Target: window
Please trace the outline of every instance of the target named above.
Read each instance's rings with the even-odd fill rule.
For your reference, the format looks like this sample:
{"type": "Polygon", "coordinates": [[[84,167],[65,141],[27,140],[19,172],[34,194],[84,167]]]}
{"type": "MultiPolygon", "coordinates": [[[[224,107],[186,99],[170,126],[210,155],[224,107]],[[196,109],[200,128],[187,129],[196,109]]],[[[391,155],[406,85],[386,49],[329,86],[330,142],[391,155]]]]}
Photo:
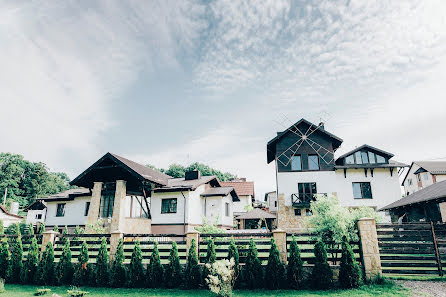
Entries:
{"type": "Polygon", "coordinates": [[[353,154],[348,156],[345,158],[345,164],[354,164],[354,156],[353,154]]]}
{"type": "Polygon", "coordinates": [[[169,199],[162,199],[161,213],[176,213],[177,211],[177,199],[175,198],[171,198],[169,199]]]}
{"type": "Polygon", "coordinates": [[[84,216],[88,216],[89,209],[90,205],[90,202],[86,202],[85,205],[85,207],[84,216]]]}
{"type": "Polygon", "coordinates": [[[274,207],[277,207],[277,201],[274,201],[274,207]]]}
{"type": "Polygon", "coordinates": [[[103,218],[108,218],[113,216],[113,212],[115,193],[116,184],[114,183],[105,183],[102,188],[100,205],[99,216],[103,218]]]}
{"type": "Polygon", "coordinates": [[[362,151],[361,153],[362,161],[363,164],[368,164],[369,162],[369,160],[368,155],[366,151],[362,151]]]}
{"type": "Polygon", "coordinates": [[[36,217],[37,221],[38,220],[42,219],[42,214],[37,214],[36,217]]]}
{"type": "Polygon", "coordinates": [[[376,155],[376,163],[384,163],[386,162],[384,157],[380,156],[381,155],[376,155]]]}
{"type": "Polygon", "coordinates": [[[309,155],[308,158],[308,164],[309,170],[319,170],[319,159],[318,155],[309,155]]]}
{"type": "Polygon", "coordinates": [[[424,180],[428,180],[428,174],[426,173],[423,174],[424,180]]]}
{"type": "Polygon", "coordinates": [[[353,184],[352,182],[353,190],[353,194],[355,199],[372,199],[372,197],[371,186],[369,182],[360,182],[358,183],[354,182],[353,184]]]}
{"type": "Polygon", "coordinates": [[[355,152],[356,165],[357,164],[362,164],[361,152],[359,151],[355,152]]]}
{"type": "Polygon", "coordinates": [[[229,203],[225,203],[225,216],[229,217],[230,215],[229,203]]]}
{"type": "Polygon", "coordinates": [[[299,198],[302,204],[303,203],[308,203],[314,200],[314,195],[317,194],[317,190],[316,183],[298,183],[299,198]]]}
{"type": "Polygon", "coordinates": [[[132,195],[133,196],[126,196],[126,207],[125,211],[126,217],[131,218],[147,218],[148,216],[146,201],[145,201],[144,197],[140,196],[136,196],[132,195]]]}
{"type": "Polygon", "coordinates": [[[311,209],[306,209],[306,216],[311,216],[312,214],[312,213],[311,209]]]}
{"type": "Polygon", "coordinates": [[[58,205],[57,203],[56,217],[63,217],[65,214],[65,205],[67,204],[63,203],[59,203],[58,205]]]}
{"type": "Polygon", "coordinates": [[[368,159],[370,164],[374,164],[375,162],[375,155],[374,153],[369,151],[368,154],[368,159]]]}
{"type": "Polygon", "coordinates": [[[417,174],[417,178],[418,182],[421,182],[421,175],[419,174],[417,174]]]}
{"type": "Polygon", "coordinates": [[[408,179],[408,184],[409,186],[412,185],[412,179],[410,179],[412,178],[408,179]]]}
{"type": "Polygon", "coordinates": [[[301,209],[297,208],[293,210],[295,211],[294,212],[295,216],[301,216],[301,209]]]}
{"type": "Polygon", "coordinates": [[[302,160],[300,155],[296,155],[298,156],[293,156],[291,160],[291,170],[297,171],[301,171],[302,169],[302,160]]]}

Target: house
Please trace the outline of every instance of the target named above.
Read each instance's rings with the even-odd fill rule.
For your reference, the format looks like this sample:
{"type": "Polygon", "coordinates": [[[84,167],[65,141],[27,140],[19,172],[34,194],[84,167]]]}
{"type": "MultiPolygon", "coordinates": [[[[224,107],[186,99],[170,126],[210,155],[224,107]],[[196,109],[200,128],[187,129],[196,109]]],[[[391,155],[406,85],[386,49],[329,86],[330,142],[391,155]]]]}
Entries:
{"type": "Polygon", "coordinates": [[[397,223],[400,217],[405,222],[417,222],[421,221],[434,222],[446,222],[446,179],[445,181],[441,181],[421,189],[401,199],[381,208],[380,211],[390,211],[392,222],[397,223]]]}
{"type": "Polygon", "coordinates": [[[357,207],[366,206],[378,209],[401,198],[398,171],[408,165],[391,160],[393,154],[369,145],[363,145],[336,158],[335,153],[343,143],[342,139],[327,131],[323,124],[316,125],[304,119],[301,119],[269,141],[267,145],[267,163],[275,162],[278,205],[278,227],[284,229],[298,229],[303,227],[303,220],[305,216],[311,215],[310,203],[316,199],[318,195],[324,195],[338,199],[341,205],[348,207],[357,207]]]}
{"type": "Polygon", "coordinates": [[[233,229],[233,202],[240,201],[233,187],[222,187],[216,176],[201,176],[198,171],[187,172],[185,178],[173,178],[165,174],[112,153],[108,153],[71,181],[71,185],[80,187],[36,200],[28,209],[27,220],[32,223],[43,222],[48,226],[65,226],[74,227],[78,225],[88,227],[100,223],[107,232],[120,231],[124,233],[143,234],[151,233],[158,234],[183,234],[192,230],[197,226],[201,226],[204,218],[217,223],[219,227],[233,229]]]}
{"type": "Polygon", "coordinates": [[[0,206],[0,221],[2,221],[5,228],[10,226],[11,224],[20,223],[24,218],[18,215],[16,211],[8,212],[1,204],[0,206]]]}
{"type": "Polygon", "coordinates": [[[246,178],[241,178],[228,181],[221,181],[220,183],[222,187],[233,187],[238,196],[241,201],[233,202],[233,209],[234,217],[244,213],[248,212],[253,205],[254,200],[255,202],[254,182],[250,181],[246,181],[246,178]]]}
{"type": "Polygon", "coordinates": [[[255,209],[237,216],[236,219],[238,221],[239,229],[258,229],[265,228],[271,230],[275,228],[276,215],[266,211],[259,208],[255,208],[255,209]]]}
{"type": "Polygon", "coordinates": [[[405,195],[409,195],[414,193],[419,190],[436,183],[437,182],[446,180],[446,161],[414,161],[410,166],[406,174],[402,183],[404,190],[405,195]]]}
{"type": "Polygon", "coordinates": [[[277,195],[276,191],[273,191],[265,193],[265,197],[264,201],[266,202],[266,208],[272,213],[277,213],[277,195]]]}

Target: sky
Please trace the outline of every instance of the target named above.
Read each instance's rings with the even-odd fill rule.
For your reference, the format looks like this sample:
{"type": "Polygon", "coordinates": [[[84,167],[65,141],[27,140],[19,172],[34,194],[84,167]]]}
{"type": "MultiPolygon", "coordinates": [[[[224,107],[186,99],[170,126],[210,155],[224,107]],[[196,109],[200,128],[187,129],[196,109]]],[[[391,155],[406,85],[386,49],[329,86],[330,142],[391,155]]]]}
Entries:
{"type": "Polygon", "coordinates": [[[113,152],[143,164],[165,167],[172,163],[187,164],[197,161],[254,181],[257,199],[275,188],[274,163],[266,164],[266,142],[303,117],[317,124],[322,119],[327,130],[345,140],[337,155],[366,143],[393,153],[395,160],[408,163],[412,161],[446,158],[446,0],[363,1],[357,0],[281,1],[165,1],[44,1],[0,0],[0,151],[23,154],[26,159],[45,162],[51,170],[67,172],[72,179],[107,152],[113,152]]]}

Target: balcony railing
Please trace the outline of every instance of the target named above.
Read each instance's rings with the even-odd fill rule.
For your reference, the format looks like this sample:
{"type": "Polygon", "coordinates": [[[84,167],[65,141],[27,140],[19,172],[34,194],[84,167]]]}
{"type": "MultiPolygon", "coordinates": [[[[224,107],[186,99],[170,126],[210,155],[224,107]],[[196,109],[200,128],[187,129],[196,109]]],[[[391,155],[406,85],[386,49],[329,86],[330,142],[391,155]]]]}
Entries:
{"type": "Polygon", "coordinates": [[[311,202],[314,201],[316,201],[317,196],[321,196],[320,195],[327,197],[327,194],[325,193],[311,193],[313,194],[307,193],[292,193],[291,196],[292,205],[296,207],[305,207],[303,206],[309,207],[311,202]]]}

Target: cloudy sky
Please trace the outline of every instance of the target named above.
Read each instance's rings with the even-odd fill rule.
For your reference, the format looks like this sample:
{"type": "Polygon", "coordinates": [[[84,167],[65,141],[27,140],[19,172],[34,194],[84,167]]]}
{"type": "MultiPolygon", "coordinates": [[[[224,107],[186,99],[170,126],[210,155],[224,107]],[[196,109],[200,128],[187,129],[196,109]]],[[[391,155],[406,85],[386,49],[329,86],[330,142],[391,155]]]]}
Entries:
{"type": "Polygon", "coordinates": [[[393,152],[397,161],[446,158],[446,0],[350,1],[195,1],[39,1],[1,0],[0,8],[0,150],[23,154],[27,159],[45,162],[52,170],[65,171],[73,178],[109,150],[139,162],[164,167],[173,162],[184,164],[199,161],[255,181],[257,198],[275,187],[274,166],[266,164],[266,144],[276,133],[303,117],[316,123],[323,118],[327,130],[344,139],[340,153],[365,143],[393,152]]]}

